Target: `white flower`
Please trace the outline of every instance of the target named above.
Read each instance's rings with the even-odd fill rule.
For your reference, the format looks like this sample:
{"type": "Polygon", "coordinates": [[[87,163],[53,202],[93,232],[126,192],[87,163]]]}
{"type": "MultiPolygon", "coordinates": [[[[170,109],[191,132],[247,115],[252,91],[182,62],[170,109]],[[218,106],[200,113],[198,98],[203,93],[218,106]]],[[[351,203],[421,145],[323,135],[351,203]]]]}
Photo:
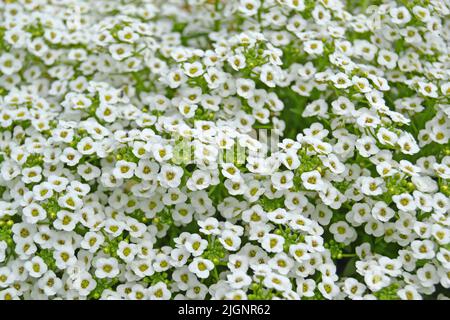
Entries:
{"type": "Polygon", "coordinates": [[[399,146],[400,146],[403,153],[408,154],[414,154],[418,152],[419,148],[413,137],[409,133],[405,133],[401,136],[400,136],[397,142],[399,146]]]}
{"type": "Polygon", "coordinates": [[[389,221],[395,215],[395,211],[389,207],[388,207],[386,203],[382,201],[377,201],[372,208],[371,213],[374,218],[380,221],[385,222],[389,221]]]}
{"type": "Polygon", "coordinates": [[[184,244],[187,251],[191,253],[194,257],[200,256],[206,248],[208,245],[208,241],[202,239],[199,235],[195,234],[186,239],[185,244],[184,244]]]}
{"type": "Polygon", "coordinates": [[[366,284],[369,288],[371,291],[376,292],[389,285],[391,281],[389,277],[384,274],[380,269],[376,268],[367,271],[364,277],[364,280],[366,284]]]}
{"type": "Polygon", "coordinates": [[[114,258],[100,258],[94,263],[95,269],[95,276],[101,279],[106,278],[112,278],[116,277],[119,273],[118,261],[114,258]]]}
{"type": "Polygon", "coordinates": [[[214,265],[210,260],[198,257],[197,257],[193,259],[193,260],[189,265],[188,267],[190,272],[194,273],[196,276],[202,279],[205,279],[209,277],[210,272],[214,267],[214,265]]]}
{"type": "Polygon", "coordinates": [[[301,297],[311,297],[314,295],[314,291],[316,287],[316,282],[312,279],[297,278],[296,280],[297,286],[297,291],[296,291],[299,295],[301,297]]]}
{"type": "Polygon", "coordinates": [[[238,235],[234,232],[230,230],[224,230],[219,238],[220,243],[224,246],[225,249],[231,251],[235,251],[239,249],[241,242],[241,240],[238,235]]]}
{"type": "Polygon", "coordinates": [[[259,0],[240,0],[239,3],[239,11],[246,15],[251,16],[256,14],[261,5],[259,0]]]}
{"type": "Polygon", "coordinates": [[[211,181],[211,176],[209,172],[204,171],[200,170],[196,170],[188,180],[186,186],[187,184],[188,189],[193,191],[206,189],[210,185],[211,181]]]}
{"type": "Polygon", "coordinates": [[[325,187],[320,174],[319,171],[315,170],[314,171],[306,172],[302,173],[301,176],[302,182],[304,186],[307,190],[312,190],[319,191],[323,189],[325,187]]]}
{"type": "Polygon", "coordinates": [[[274,173],[271,177],[271,180],[274,186],[277,190],[283,190],[291,188],[293,185],[293,178],[294,174],[290,171],[286,171],[284,172],[278,172],[274,173]]]}
{"type": "Polygon", "coordinates": [[[419,259],[432,259],[435,255],[434,247],[434,243],[432,241],[428,240],[416,240],[411,243],[411,250],[412,248],[414,258],[419,259]]]}
{"type": "Polygon", "coordinates": [[[237,195],[244,194],[247,190],[248,189],[246,185],[244,180],[241,177],[240,179],[230,180],[226,180],[224,184],[224,185],[230,194],[231,195],[237,195]]]}
{"type": "Polygon", "coordinates": [[[395,195],[391,198],[395,203],[398,209],[404,211],[411,211],[415,210],[416,206],[416,205],[413,198],[410,194],[403,193],[405,194],[395,195]]]}
{"type": "Polygon", "coordinates": [[[39,221],[43,220],[47,217],[47,213],[43,207],[35,203],[33,203],[28,206],[26,206],[23,210],[23,214],[25,218],[26,222],[33,224],[37,223],[39,221]]]}
{"type": "Polygon", "coordinates": [[[183,174],[183,169],[177,166],[167,165],[163,165],[158,175],[158,180],[161,184],[163,186],[168,187],[175,188],[179,186],[181,182],[181,178],[183,174]]]}
{"type": "Polygon", "coordinates": [[[242,54],[237,54],[239,55],[230,56],[227,60],[233,69],[237,71],[246,67],[246,63],[245,58],[242,54]]]}
{"type": "Polygon", "coordinates": [[[335,285],[336,284],[329,280],[324,280],[317,285],[319,286],[317,286],[322,295],[327,299],[333,299],[339,292],[339,287],[335,285]]]}
{"type": "Polygon", "coordinates": [[[376,143],[375,139],[369,136],[364,136],[356,141],[356,147],[358,150],[361,156],[366,157],[377,154],[380,150],[379,149],[376,145],[376,143]]]}
{"type": "Polygon", "coordinates": [[[0,70],[3,74],[7,75],[11,75],[16,72],[20,70],[22,67],[22,62],[19,58],[18,60],[14,55],[7,53],[3,53],[0,57],[0,70]]]}
{"type": "Polygon", "coordinates": [[[301,263],[301,262],[308,261],[310,258],[311,257],[309,253],[308,252],[308,247],[306,244],[298,243],[300,244],[295,244],[290,246],[289,248],[289,252],[294,259],[301,263]]]}
{"type": "Polygon", "coordinates": [[[25,262],[24,266],[25,268],[28,272],[31,277],[36,278],[40,278],[43,274],[47,272],[48,268],[48,267],[45,263],[41,257],[35,256],[30,260],[25,262]]]}
{"type": "Polygon", "coordinates": [[[354,231],[347,223],[343,221],[339,221],[330,225],[330,232],[334,235],[334,239],[338,242],[345,242],[349,237],[350,239],[353,235],[354,231]]]}
{"type": "Polygon", "coordinates": [[[77,261],[74,250],[70,245],[64,245],[54,251],[53,256],[54,257],[56,266],[60,269],[63,270],[74,265],[77,261]]]}
{"type": "Polygon", "coordinates": [[[166,300],[170,299],[171,295],[171,293],[164,282],[158,282],[158,283],[148,288],[150,300],[166,300]]]}
{"type": "Polygon", "coordinates": [[[110,52],[113,59],[118,60],[122,60],[131,56],[133,52],[133,49],[131,45],[123,44],[113,44],[109,46],[109,52],[110,52]]]}
{"type": "Polygon", "coordinates": [[[421,295],[417,292],[416,288],[412,285],[406,285],[405,287],[399,290],[398,289],[397,295],[403,300],[422,300],[422,299],[421,295]]]}
{"type": "Polygon", "coordinates": [[[323,52],[323,42],[315,40],[304,41],[304,49],[308,54],[317,55],[321,55],[323,52]]]}
{"type": "Polygon", "coordinates": [[[275,253],[283,251],[283,246],[285,242],[284,238],[278,235],[274,234],[267,234],[262,238],[261,242],[262,248],[268,252],[272,252],[275,253]]]}
{"type": "Polygon", "coordinates": [[[6,250],[8,246],[6,242],[4,241],[0,241],[0,262],[3,262],[5,260],[6,254],[6,250]]]}
{"type": "Polygon", "coordinates": [[[379,195],[383,193],[384,180],[380,178],[362,177],[360,178],[361,184],[361,190],[365,195],[369,195],[374,196],[379,195]]]}
{"type": "Polygon", "coordinates": [[[249,79],[245,79],[241,78],[236,80],[236,86],[237,94],[242,97],[246,99],[248,99],[252,97],[254,93],[255,85],[254,81],[253,81],[249,79]]]}
{"type": "Polygon", "coordinates": [[[396,65],[396,63],[398,59],[398,55],[394,52],[393,52],[386,50],[383,49],[378,52],[378,56],[377,61],[380,65],[384,66],[389,69],[393,69],[396,65]]]}
{"type": "Polygon", "coordinates": [[[119,160],[116,164],[114,169],[112,173],[116,178],[121,179],[127,179],[131,178],[134,174],[134,171],[136,167],[136,164],[132,162],[128,162],[123,160],[119,160]]]}
{"type": "Polygon", "coordinates": [[[241,271],[235,271],[231,274],[227,276],[227,281],[232,289],[239,289],[247,287],[251,284],[252,280],[250,276],[248,276],[245,272],[241,271]]]}
{"type": "Polygon", "coordinates": [[[280,291],[285,292],[291,290],[292,285],[287,277],[274,273],[270,273],[264,278],[263,283],[267,288],[273,288],[280,291]]]}
{"type": "Polygon", "coordinates": [[[73,282],[73,288],[78,291],[81,296],[88,296],[89,293],[93,290],[94,290],[97,284],[95,280],[93,278],[90,273],[85,271],[78,274],[76,278],[73,282]]]}
{"type": "Polygon", "coordinates": [[[352,85],[352,81],[349,78],[345,73],[340,72],[332,76],[330,80],[331,80],[336,88],[343,89],[350,87],[352,85]]]}
{"type": "Polygon", "coordinates": [[[392,7],[389,11],[390,16],[392,17],[391,21],[397,24],[404,24],[410,21],[411,17],[411,15],[406,7],[392,7]]]}

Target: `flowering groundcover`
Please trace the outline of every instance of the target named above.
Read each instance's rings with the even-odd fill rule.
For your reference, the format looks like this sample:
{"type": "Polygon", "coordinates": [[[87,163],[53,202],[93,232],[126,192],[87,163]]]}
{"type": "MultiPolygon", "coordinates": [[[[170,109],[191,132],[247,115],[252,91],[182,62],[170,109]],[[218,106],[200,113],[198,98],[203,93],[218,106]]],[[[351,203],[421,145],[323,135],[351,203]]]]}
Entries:
{"type": "Polygon", "coordinates": [[[450,285],[450,100],[450,2],[445,0],[375,1],[305,0],[4,0],[0,2],[0,299],[445,299],[450,285]]]}

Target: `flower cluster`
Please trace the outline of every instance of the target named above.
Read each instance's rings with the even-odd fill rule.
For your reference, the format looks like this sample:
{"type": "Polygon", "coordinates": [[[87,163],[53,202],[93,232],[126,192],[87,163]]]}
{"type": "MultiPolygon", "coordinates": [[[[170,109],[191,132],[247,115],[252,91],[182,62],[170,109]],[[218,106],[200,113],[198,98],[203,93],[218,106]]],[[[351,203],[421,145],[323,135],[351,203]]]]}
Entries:
{"type": "Polygon", "coordinates": [[[443,0],[379,1],[301,0],[0,0],[0,299],[444,299],[450,287],[450,5],[443,0]]]}

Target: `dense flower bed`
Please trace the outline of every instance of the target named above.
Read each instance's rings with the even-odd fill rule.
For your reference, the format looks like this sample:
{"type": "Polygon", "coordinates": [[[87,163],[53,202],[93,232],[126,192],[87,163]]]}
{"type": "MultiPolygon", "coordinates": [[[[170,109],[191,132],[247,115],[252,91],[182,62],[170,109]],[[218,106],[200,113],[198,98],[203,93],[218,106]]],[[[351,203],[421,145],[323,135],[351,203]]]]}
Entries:
{"type": "Polygon", "coordinates": [[[291,0],[0,0],[0,299],[427,299],[446,298],[450,284],[450,55],[450,4],[443,0],[379,1],[291,0]]]}

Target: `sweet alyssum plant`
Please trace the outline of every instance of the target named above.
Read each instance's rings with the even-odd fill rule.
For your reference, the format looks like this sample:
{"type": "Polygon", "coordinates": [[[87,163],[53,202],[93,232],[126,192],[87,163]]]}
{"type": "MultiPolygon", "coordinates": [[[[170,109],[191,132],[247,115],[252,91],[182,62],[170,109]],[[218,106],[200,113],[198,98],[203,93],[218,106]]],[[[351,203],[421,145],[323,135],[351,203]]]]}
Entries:
{"type": "Polygon", "coordinates": [[[449,2],[441,0],[381,1],[298,0],[4,0],[0,4],[0,299],[444,299],[450,285],[450,111],[449,2]]]}

